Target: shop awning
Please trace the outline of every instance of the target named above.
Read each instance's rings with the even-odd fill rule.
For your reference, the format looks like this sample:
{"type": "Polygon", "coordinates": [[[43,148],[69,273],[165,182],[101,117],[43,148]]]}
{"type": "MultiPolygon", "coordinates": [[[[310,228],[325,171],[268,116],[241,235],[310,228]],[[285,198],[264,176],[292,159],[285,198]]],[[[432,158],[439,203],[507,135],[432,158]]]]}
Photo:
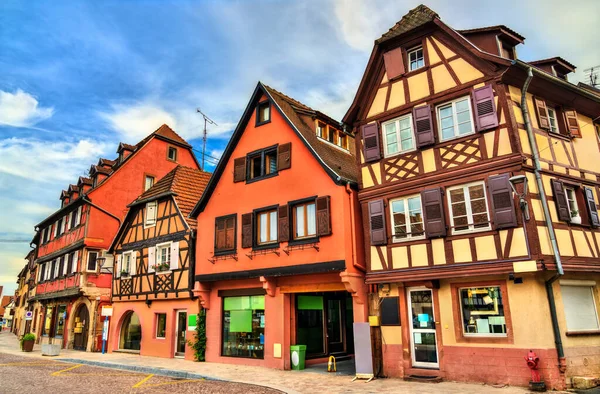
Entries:
{"type": "Polygon", "coordinates": [[[82,294],[81,290],[77,287],[54,292],[38,294],[30,300],[38,300],[36,301],[45,300],[63,298],[67,297],[78,296],[82,294]]]}

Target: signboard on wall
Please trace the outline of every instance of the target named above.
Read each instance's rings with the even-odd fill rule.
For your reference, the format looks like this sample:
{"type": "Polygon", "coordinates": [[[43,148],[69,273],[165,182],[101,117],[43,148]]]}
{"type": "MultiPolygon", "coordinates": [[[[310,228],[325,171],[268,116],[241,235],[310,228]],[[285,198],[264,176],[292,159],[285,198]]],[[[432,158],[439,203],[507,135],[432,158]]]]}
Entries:
{"type": "Polygon", "coordinates": [[[103,341],[107,341],[109,328],[109,320],[107,319],[105,319],[103,323],[102,339],[103,341]]]}
{"type": "Polygon", "coordinates": [[[111,317],[113,314],[113,307],[111,306],[105,306],[107,305],[103,306],[102,305],[101,316],[107,316],[111,317]]]}
{"type": "Polygon", "coordinates": [[[26,322],[28,320],[32,320],[33,318],[33,311],[26,311],[25,314],[25,318],[26,322]]]}

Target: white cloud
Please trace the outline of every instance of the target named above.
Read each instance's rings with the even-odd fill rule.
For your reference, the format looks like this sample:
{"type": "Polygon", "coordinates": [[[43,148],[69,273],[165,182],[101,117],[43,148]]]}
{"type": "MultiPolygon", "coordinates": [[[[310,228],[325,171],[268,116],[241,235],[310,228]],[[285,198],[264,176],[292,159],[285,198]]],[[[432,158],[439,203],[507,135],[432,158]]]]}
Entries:
{"type": "Polygon", "coordinates": [[[126,138],[125,142],[134,143],[139,141],[158,128],[163,124],[169,125],[172,129],[177,130],[178,125],[174,117],[169,113],[159,106],[149,103],[138,103],[131,106],[121,105],[113,105],[113,111],[109,113],[100,113],[101,117],[105,119],[111,128],[119,133],[126,138]]]}
{"type": "Polygon", "coordinates": [[[17,127],[26,127],[31,126],[39,122],[52,116],[54,111],[53,107],[40,107],[37,99],[30,94],[18,89],[16,93],[12,93],[0,90],[0,124],[17,127]]]}

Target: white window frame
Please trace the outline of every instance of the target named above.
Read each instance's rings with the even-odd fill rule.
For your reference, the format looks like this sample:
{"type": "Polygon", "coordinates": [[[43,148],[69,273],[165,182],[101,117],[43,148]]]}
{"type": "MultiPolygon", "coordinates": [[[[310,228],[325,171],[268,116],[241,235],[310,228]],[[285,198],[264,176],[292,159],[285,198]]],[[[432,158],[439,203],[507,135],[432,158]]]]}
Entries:
{"type": "Polygon", "coordinates": [[[489,204],[488,206],[486,187],[485,182],[479,181],[447,188],[447,203],[453,235],[469,233],[473,233],[491,230],[490,215],[489,204]],[[472,186],[479,186],[480,184],[483,188],[484,198],[488,220],[488,224],[486,227],[476,228],[474,227],[473,216],[471,205],[471,201],[468,188],[472,186]],[[468,221],[468,229],[464,230],[456,230],[454,227],[454,218],[452,210],[451,190],[463,189],[464,196],[465,200],[467,221],[468,221]]]}
{"type": "MultiPolygon", "coordinates": [[[[591,294],[596,318],[597,328],[570,330],[572,332],[574,331],[579,332],[584,331],[597,332],[600,328],[600,321],[598,313],[597,303],[595,294],[594,289],[597,285],[596,281],[576,280],[560,280],[559,282],[562,292],[562,287],[584,287],[588,288],[591,294]]],[[[567,326],[567,332],[569,332],[569,325],[565,314],[565,322],[567,326]]]]}
{"type": "Polygon", "coordinates": [[[414,151],[416,150],[416,142],[412,118],[412,114],[408,114],[403,116],[390,120],[382,124],[381,128],[383,140],[384,148],[384,157],[391,157],[402,154],[414,151]],[[400,131],[400,121],[404,120],[409,119],[412,148],[406,150],[402,150],[401,138],[400,131]],[[390,124],[395,124],[395,132],[399,149],[396,153],[388,153],[388,146],[386,126],[390,124]]]}
{"type": "Polygon", "coordinates": [[[178,153],[178,149],[176,147],[172,146],[168,146],[167,151],[167,156],[168,160],[172,161],[177,162],[178,153]],[[171,158],[170,152],[173,151],[174,153],[174,158],[171,158]]]}
{"type": "Polygon", "coordinates": [[[154,177],[150,175],[145,175],[144,182],[144,191],[150,190],[149,189],[154,185],[155,181],[155,177],[154,177]],[[148,180],[151,179],[151,184],[148,188],[148,180]]]}
{"type": "Polygon", "coordinates": [[[87,256],[87,258],[85,264],[85,271],[90,273],[94,273],[98,272],[98,257],[100,257],[100,252],[98,251],[88,251],[87,256]],[[96,253],[96,257],[95,268],[94,270],[89,270],[89,264],[90,254],[92,253],[96,253]]]}
{"type": "Polygon", "coordinates": [[[425,67],[425,62],[423,46],[416,46],[418,47],[411,48],[407,53],[408,66],[409,72],[412,71],[420,69],[425,67]],[[421,52],[421,57],[419,58],[418,55],[415,55],[416,68],[412,68],[412,64],[411,57],[412,54],[418,54],[416,53],[420,50],[421,52]],[[423,64],[419,67],[419,60],[420,58],[421,59],[423,64]]]}
{"type": "Polygon", "coordinates": [[[147,203],[146,203],[144,215],[144,228],[147,228],[155,226],[157,221],[157,215],[158,205],[157,201],[151,201],[147,203]],[[154,210],[155,214],[154,219],[149,221],[148,214],[149,208],[150,206],[154,206],[154,210]]]}
{"type": "MultiPolygon", "coordinates": [[[[469,289],[473,289],[491,287],[499,288],[498,289],[504,300],[506,295],[502,295],[502,287],[499,285],[485,286],[471,285],[473,286],[460,287],[458,290],[459,307],[460,311],[461,319],[460,323],[463,336],[468,337],[487,337],[506,338],[508,335],[508,328],[506,322],[506,317],[507,313],[504,309],[505,326],[507,333],[468,333],[465,331],[462,298],[461,294],[462,290],[469,289]]],[[[481,316],[497,316],[492,314],[486,315],[481,316]]]]}
{"type": "Polygon", "coordinates": [[[571,219],[579,219],[580,223],[581,219],[580,211],[577,200],[577,194],[575,188],[566,186],[568,187],[565,187],[565,196],[568,204],[569,210],[569,215],[571,219]],[[577,215],[572,217],[572,213],[575,209],[577,211],[577,215]],[[569,196],[569,192],[573,193],[571,194],[572,198],[569,196]]]}
{"type": "Polygon", "coordinates": [[[156,312],[156,316],[155,333],[155,338],[158,339],[166,339],[167,327],[167,313],[165,312],[156,312]],[[159,315],[164,315],[165,317],[165,331],[164,336],[159,336],[158,333],[158,325],[159,315]]]}
{"type": "MultiPolygon", "coordinates": [[[[256,212],[256,245],[260,247],[265,245],[269,245],[278,243],[279,236],[278,231],[278,211],[275,207],[274,209],[269,209],[262,211],[256,212]],[[271,218],[274,213],[275,220],[275,237],[273,240],[269,240],[262,242],[261,239],[263,228],[260,221],[262,216],[265,215],[267,218],[267,228],[271,227],[271,218]]],[[[265,230],[267,238],[270,238],[271,234],[266,232],[265,230]]]]}
{"type": "Polygon", "coordinates": [[[443,103],[436,106],[436,114],[437,118],[438,134],[440,141],[448,141],[454,139],[463,137],[469,135],[475,134],[475,125],[473,115],[473,109],[471,103],[470,96],[463,96],[454,100],[443,103]],[[456,107],[456,103],[465,100],[469,101],[468,102],[469,118],[471,126],[471,130],[467,133],[459,134],[458,127],[459,126],[457,116],[456,107]],[[453,121],[454,136],[449,138],[443,138],[443,134],[440,110],[445,107],[451,105],[453,121]]]}
{"type": "Polygon", "coordinates": [[[556,109],[553,107],[548,106],[546,107],[547,111],[548,119],[550,129],[550,133],[551,132],[555,134],[560,134],[559,128],[558,126],[556,109]]]}
{"type": "Polygon", "coordinates": [[[121,278],[122,274],[126,256],[129,257],[129,266],[127,270],[128,275],[130,276],[132,275],[131,268],[132,270],[133,256],[133,251],[128,251],[130,252],[124,252],[121,257],[121,265],[119,268],[119,275],[121,278]]]}
{"type": "Polygon", "coordinates": [[[390,219],[392,234],[392,239],[394,243],[405,242],[409,241],[425,239],[425,226],[423,214],[423,208],[421,198],[419,194],[414,195],[406,196],[389,200],[389,207],[390,219]],[[410,210],[408,204],[408,200],[419,197],[419,202],[421,214],[423,229],[423,234],[418,236],[414,236],[408,232],[410,232],[410,228],[412,224],[410,220],[410,210]],[[405,212],[404,213],[406,221],[407,234],[406,238],[397,238],[394,230],[395,226],[394,217],[393,207],[393,203],[399,201],[404,201],[405,212]]]}
{"type": "Polygon", "coordinates": [[[170,264],[172,256],[171,255],[171,250],[172,242],[164,242],[166,243],[161,243],[156,245],[155,248],[156,252],[155,257],[155,265],[158,265],[164,263],[168,263],[169,265],[169,269],[162,271],[154,270],[156,274],[167,273],[171,272],[171,269],[170,264]],[[161,249],[166,248],[168,251],[169,261],[163,262],[162,259],[161,249]]]}

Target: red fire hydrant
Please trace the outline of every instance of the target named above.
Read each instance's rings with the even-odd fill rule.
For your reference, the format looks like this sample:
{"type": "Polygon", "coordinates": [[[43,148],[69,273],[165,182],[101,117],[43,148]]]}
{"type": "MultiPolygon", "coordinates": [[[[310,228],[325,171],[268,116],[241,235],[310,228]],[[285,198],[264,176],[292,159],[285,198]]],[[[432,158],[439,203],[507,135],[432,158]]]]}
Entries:
{"type": "Polygon", "coordinates": [[[528,354],[525,358],[528,367],[530,368],[531,372],[531,381],[534,382],[540,382],[540,375],[537,369],[539,361],[539,357],[537,357],[536,353],[531,350],[530,350],[528,354]]]}

